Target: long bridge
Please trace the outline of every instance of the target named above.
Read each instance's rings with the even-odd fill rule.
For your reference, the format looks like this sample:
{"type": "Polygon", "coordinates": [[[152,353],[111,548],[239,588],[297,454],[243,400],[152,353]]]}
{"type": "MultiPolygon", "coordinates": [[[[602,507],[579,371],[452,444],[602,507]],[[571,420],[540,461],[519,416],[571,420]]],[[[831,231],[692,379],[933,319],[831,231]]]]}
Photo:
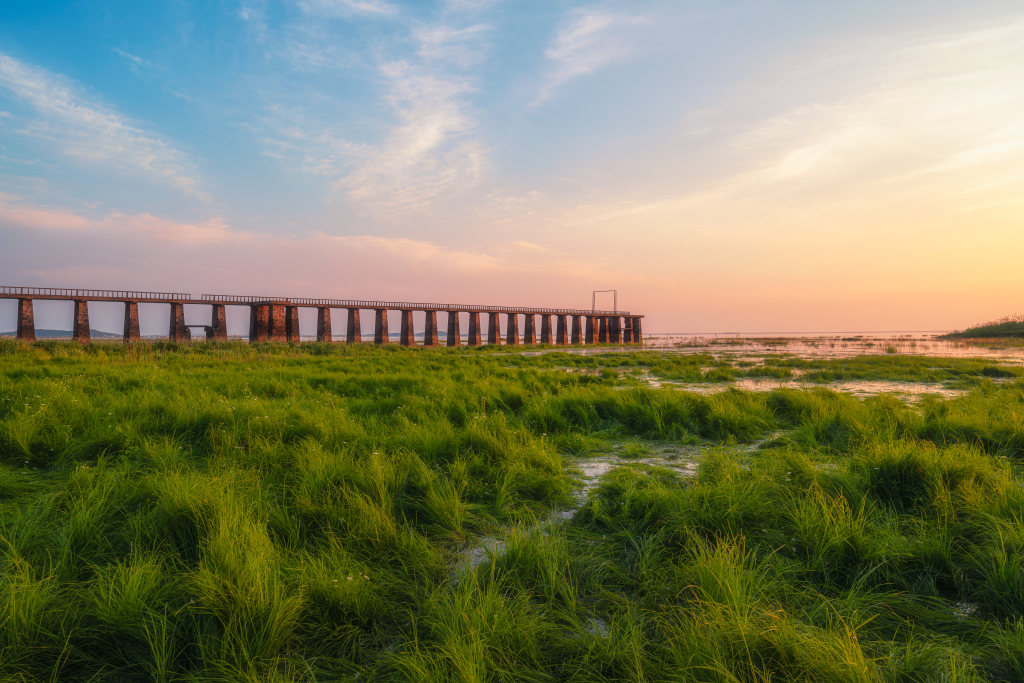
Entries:
{"type": "Polygon", "coordinates": [[[138,304],[170,304],[168,338],[173,341],[189,341],[191,326],[204,328],[207,340],[227,340],[226,306],[246,306],[250,309],[249,342],[300,342],[299,308],[317,308],[317,342],[332,342],[331,312],[334,308],[347,310],[346,343],[362,343],[361,311],[374,311],[373,343],[379,344],[391,343],[387,313],[396,311],[401,317],[400,343],[408,347],[416,344],[413,312],[425,312],[423,346],[439,345],[437,313],[445,311],[447,327],[446,344],[453,347],[461,344],[459,313],[468,313],[468,346],[478,346],[484,343],[481,316],[487,314],[486,344],[521,344],[637,344],[642,342],[642,315],[623,311],[539,308],[386,301],[326,299],[203,294],[197,300],[188,293],[0,286],[0,299],[18,299],[17,339],[35,342],[34,300],[72,301],[74,305],[72,336],[77,342],[90,343],[88,302],[124,302],[123,342],[140,341],[138,304]],[[185,325],[185,306],[210,306],[210,325],[185,325]],[[502,315],[505,319],[504,334],[501,325],[502,315]],[[520,317],[524,323],[520,334],[520,317]]]}

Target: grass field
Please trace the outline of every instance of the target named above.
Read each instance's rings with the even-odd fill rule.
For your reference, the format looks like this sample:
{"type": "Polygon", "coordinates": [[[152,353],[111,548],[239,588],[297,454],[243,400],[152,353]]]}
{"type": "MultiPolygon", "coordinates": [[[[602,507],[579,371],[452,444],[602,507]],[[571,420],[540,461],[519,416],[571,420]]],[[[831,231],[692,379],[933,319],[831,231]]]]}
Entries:
{"type": "Polygon", "coordinates": [[[1024,680],[1024,498],[1019,471],[1024,455],[1024,372],[984,361],[886,355],[814,362],[791,357],[729,363],[713,356],[642,352],[527,356],[490,349],[411,349],[337,345],[143,344],[136,346],[0,343],[0,680],[430,680],[499,681],[1024,680]],[[968,390],[962,397],[926,396],[911,406],[888,394],[862,400],[826,388],[839,377],[931,382],[968,390]],[[646,386],[644,376],[720,384],[739,377],[788,377],[795,368],[823,387],[704,395],[646,386]],[[590,458],[630,460],[605,472],[583,496],[583,473],[590,458]],[[697,471],[671,465],[673,453],[686,454],[697,471]]]}

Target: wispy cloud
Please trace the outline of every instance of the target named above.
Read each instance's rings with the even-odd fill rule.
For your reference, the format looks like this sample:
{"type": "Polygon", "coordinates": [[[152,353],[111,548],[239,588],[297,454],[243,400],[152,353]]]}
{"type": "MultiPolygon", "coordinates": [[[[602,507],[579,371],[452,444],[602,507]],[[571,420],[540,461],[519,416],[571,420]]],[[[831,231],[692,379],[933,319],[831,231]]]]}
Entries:
{"type": "Polygon", "coordinates": [[[480,11],[489,7],[495,4],[496,0],[445,0],[445,9],[451,12],[459,12],[472,13],[480,11]]]}
{"type": "Polygon", "coordinates": [[[151,240],[157,243],[164,242],[191,245],[219,244],[244,241],[251,238],[251,234],[230,230],[224,220],[218,217],[199,223],[179,222],[156,217],[151,214],[127,214],[119,212],[112,212],[97,218],[91,218],[71,210],[36,206],[20,202],[17,197],[0,193],[0,225],[35,231],[53,231],[73,233],[104,234],[110,237],[129,236],[151,240]]]}
{"type": "Polygon", "coordinates": [[[0,192],[0,222],[22,228],[35,229],[76,230],[85,230],[91,226],[91,222],[87,219],[70,211],[50,209],[42,209],[29,205],[18,204],[17,198],[0,192]]]}
{"type": "Polygon", "coordinates": [[[141,66],[145,60],[138,56],[125,51],[115,47],[110,49],[115,53],[129,61],[132,64],[136,66],[141,66]]]}
{"type": "Polygon", "coordinates": [[[267,20],[266,0],[241,0],[238,11],[238,16],[246,25],[255,37],[257,39],[261,41],[266,39],[269,31],[267,20]]]}
{"type": "Polygon", "coordinates": [[[385,17],[395,16],[398,12],[398,8],[394,5],[383,0],[303,0],[298,4],[305,12],[321,16],[340,16],[358,14],[385,17]]]}
{"type": "Polygon", "coordinates": [[[464,69],[480,61],[486,52],[488,46],[480,38],[492,28],[485,24],[476,24],[464,27],[457,27],[442,23],[419,26],[412,34],[419,44],[418,55],[425,60],[434,60],[454,63],[464,69]]]}
{"type": "Polygon", "coordinates": [[[149,132],[117,112],[79,93],[79,89],[67,78],[0,53],[0,86],[34,109],[37,116],[18,132],[24,135],[51,143],[67,155],[132,172],[141,172],[154,179],[174,185],[192,195],[205,197],[199,189],[198,173],[186,155],[155,134],[149,132]]]}
{"type": "Polygon", "coordinates": [[[628,55],[636,41],[630,41],[626,30],[646,23],[645,17],[626,15],[591,9],[575,9],[565,17],[559,30],[545,51],[545,56],[552,64],[532,104],[536,106],[548,100],[556,90],[569,81],[592,73],[605,66],[628,55]]]}
{"type": "Polygon", "coordinates": [[[1024,18],[997,26],[969,29],[956,34],[909,40],[904,37],[889,37],[897,46],[883,46],[874,41],[861,53],[853,52],[852,65],[830,63],[793,94],[811,100],[765,119],[734,139],[730,147],[747,160],[748,170],[730,182],[745,193],[757,188],[777,193],[779,187],[821,195],[830,188],[845,191],[854,185],[884,187],[886,192],[934,192],[943,198],[964,185],[965,170],[976,185],[1008,178],[1024,161],[1024,128],[1019,121],[1024,102],[1024,18]],[[850,82],[838,98],[830,93],[833,82],[850,82]]]}
{"type": "Polygon", "coordinates": [[[258,127],[270,132],[263,132],[260,140],[264,147],[264,154],[273,158],[296,161],[304,172],[333,179],[344,176],[356,165],[370,158],[373,150],[372,146],[347,139],[334,124],[319,119],[300,108],[271,104],[258,127]]]}
{"type": "MultiPolygon", "coordinates": [[[[437,21],[400,24],[391,40],[381,41],[357,59],[348,54],[337,54],[330,40],[332,20],[304,20],[286,28],[274,49],[292,69],[337,73],[339,78],[354,79],[369,91],[360,94],[359,113],[352,114],[352,100],[323,93],[320,81],[309,97],[295,97],[293,90],[265,89],[265,113],[256,125],[267,155],[300,165],[301,170],[328,178],[330,196],[343,198],[380,216],[420,209],[435,199],[476,186],[486,162],[486,149],[477,136],[478,122],[470,102],[477,86],[473,71],[487,55],[489,25],[449,8],[437,21]],[[365,111],[381,112],[371,121],[365,111]]],[[[390,6],[381,4],[375,8],[384,12],[390,6]]]]}
{"type": "Polygon", "coordinates": [[[468,114],[462,97],[472,90],[467,80],[441,77],[431,71],[404,61],[382,64],[381,73],[387,84],[385,99],[396,115],[396,124],[381,143],[374,146],[370,154],[350,173],[336,182],[334,187],[356,201],[387,209],[413,208],[442,194],[470,187],[478,180],[484,161],[485,151],[481,144],[470,136],[476,125],[475,119],[468,114]]]}

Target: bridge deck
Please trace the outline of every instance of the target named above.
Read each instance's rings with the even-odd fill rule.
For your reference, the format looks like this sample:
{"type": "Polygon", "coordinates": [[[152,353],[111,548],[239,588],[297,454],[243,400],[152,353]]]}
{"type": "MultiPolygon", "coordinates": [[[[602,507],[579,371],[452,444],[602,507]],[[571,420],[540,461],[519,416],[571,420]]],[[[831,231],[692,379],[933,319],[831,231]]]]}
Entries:
{"type": "Polygon", "coordinates": [[[583,315],[611,315],[641,317],[627,311],[518,307],[469,304],[311,298],[279,297],[240,295],[202,294],[198,300],[188,293],[117,290],[75,289],[0,286],[0,298],[11,299],[108,301],[116,302],[243,305],[273,304],[299,307],[386,310],[442,311],[521,314],[583,315]]]}
{"type": "Polygon", "coordinates": [[[521,307],[449,303],[203,294],[196,300],[189,293],[124,290],[72,289],[0,286],[0,299],[17,299],[17,338],[22,341],[35,342],[34,300],[62,300],[74,302],[73,339],[82,343],[90,343],[89,302],[106,301],[124,303],[124,342],[140,341],[138,303],[169,304],[168,338],[174,341],[189,341],[191,328],[204,328],[208,340],[227,340],[226,305],[249,307],[249,341],[301,343],[299,307],[318,308],[316,339],[322,342],[332,342],[331,308],[348,309],[346,343],[362,342],[360,310],[374,310],[374,344],[391,343],[387,311],[401,311],[400,343],[407,346],[417,345],[413,311],[425,311],[423,345],[435,346],[439,343],[437,311],[448,312],[448,332],[445,343],[450,346],[461,345],[458,313],[469,313],[468,345],[475,346],[483,343],[482,314],[487,314],[487,343],[512,345],[537,343],[536,315],[541,317],[540,344],[642,343],[642,316],[623,311],[521,307]],[[211,324],[186,324],[185,305],[209,306],[211,315],[211,324]],[[526,316],[524,335],[519,334],[519,315],[526,316]],[[505,314],[506,329],[503,336],[500,327],[501,314],[505,314]]]}

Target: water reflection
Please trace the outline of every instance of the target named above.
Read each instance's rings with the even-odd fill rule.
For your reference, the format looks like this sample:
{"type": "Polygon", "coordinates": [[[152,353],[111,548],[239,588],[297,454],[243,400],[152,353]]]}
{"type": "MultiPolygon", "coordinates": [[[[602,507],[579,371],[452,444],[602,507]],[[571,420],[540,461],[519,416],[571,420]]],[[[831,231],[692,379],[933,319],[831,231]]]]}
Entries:
{"type": "Polygon", "coordinates": [[[682,354],[702,354],[711,353],[725,360],[760,362],[767,356],[789,356],[806,359],[832,359],[871,355],[909,355],[988,359],[1012,365],[1024,365],[1024,340],[1012,339],[968,340],[947,340],[938,338],[941,333],[932,332],[910,333],[902,332],[865,334],[833,333],[758,335],[729,334],[709,335],[677,334],[646,334],[642,348],[634,345],[583,347],[567,347],[519,352],[525,356],[536,356],[556,352],[589,355],[613,352],[650,350],[675,352],[682,354]]]}
{"type": "Polygon", "coordinates": [[[837,380],[826,382],[816,382],[795,380],[782,380],[774,378],[740,378],[720,383],[696,383],[676,382],[660,379],[649,375],[644,378],[651,387],[669,387],[705,395],[719,393],[731,388],[749,391],[771,391],[783,388],[806,390],[817,388],[826,388],[833,391],[848,393],[859,398],[865,398],[885,393],[896,394],[909,403],[914,403],[925,395],[939,395],[945,398],[959,397],[967,393],[966,389],[952,389],[941,383],[919,382],[906,382],[882,380],[837,380]]]}
{"type": "Polygon", "coordinates": [[[984,358],[1016,365],[1024,365],[1024,342],[1017,340],[948,340],[939,338],[939,332],[902,332],[865,334],[833,333],[758,335],[729,335],[655,334],[646,336],[644,348],[675,351],[681,353],[712,353],[736,360],[756,360],[765,356],[789,355],[807,359],[828,359],[887,354],[984,358]]]}

